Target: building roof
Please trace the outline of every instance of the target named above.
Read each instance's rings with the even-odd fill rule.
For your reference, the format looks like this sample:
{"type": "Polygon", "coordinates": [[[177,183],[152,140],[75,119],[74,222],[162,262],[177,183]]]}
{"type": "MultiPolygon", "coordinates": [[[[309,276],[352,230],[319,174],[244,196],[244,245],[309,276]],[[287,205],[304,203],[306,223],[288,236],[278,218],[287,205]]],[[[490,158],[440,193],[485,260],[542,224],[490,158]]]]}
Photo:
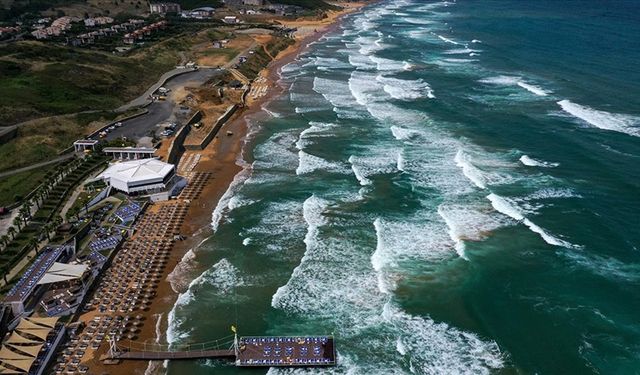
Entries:
{"type": "Polygon", "coordinates": [[[155,148],[147,147],[105,147],[102,151],[106,153],[111,152],[131,152],[135,153],[140,152],[145,153],[149,153],[153,154],[155,152],[155,148]]]}
{"type": "Polygon", "coordinates": [[[64,246],[63,246],[49,248],[43,251],[23,275],[16,285],[6,294],[5,302],[14,302],[26,300],[37,285],[40,279],[49,269],[52,264],[59,259],[63,252],[68,247],[64,246]]]}
{"type": "Polygon", "coordinates": [[[89,267],[85,264],[67,264],[63,263],[55,262],[49,269],[46,273],[38,282],[38,284],[47,284],[62,281],[77,279],[81,277],[87,269],[89,267]]]}
{"type": "Polygon", "coordinates": [[[102,173],[99,177],[104,178],[113,178],[121,181],[125,181],[129,183],[140,182],[157,179],[162,179],[174,169],[174,166],[156,159],[142,159],[136,160],[122,162],[111,165],[107,170],[102,173]]]}

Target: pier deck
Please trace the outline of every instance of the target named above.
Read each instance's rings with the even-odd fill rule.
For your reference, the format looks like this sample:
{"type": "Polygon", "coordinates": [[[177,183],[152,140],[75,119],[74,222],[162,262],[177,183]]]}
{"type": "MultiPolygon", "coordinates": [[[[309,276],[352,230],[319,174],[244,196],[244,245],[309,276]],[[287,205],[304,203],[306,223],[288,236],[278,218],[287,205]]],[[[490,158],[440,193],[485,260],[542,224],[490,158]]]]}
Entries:
{"type": "Polygon", "coordinates": [[[306,337],[297,336],[293,337],[241,337],[238,344],[238,355],[236,359],[237,366],[260,367],[264,366],[273,367],[293,367],[298,366],[302,367],[317,366],[334,366],[336,363],[335,349],[333,337],[327,336],[314,336],[306,337]]]}

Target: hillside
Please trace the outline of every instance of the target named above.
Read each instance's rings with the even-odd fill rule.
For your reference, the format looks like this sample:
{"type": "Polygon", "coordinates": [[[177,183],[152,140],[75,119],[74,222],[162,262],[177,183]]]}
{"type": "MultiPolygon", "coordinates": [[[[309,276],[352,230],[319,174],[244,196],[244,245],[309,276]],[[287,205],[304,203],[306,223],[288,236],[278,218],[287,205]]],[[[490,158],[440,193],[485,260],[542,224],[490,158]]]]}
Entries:
{"type": "Polygon", "coordinates": [[[153,82],[164,72],[168,70],[178,62],[177,51],[166,48],[153,48],[142,56],[124,57],[106,53],[64,47],[36,42],[20,42],[0,46],[0,86],[3,92],[3,99],[0,103],[0,121],[4,124],[18,123],[33,118],[89,110],[110,109],[137,95],[153,82]]]}

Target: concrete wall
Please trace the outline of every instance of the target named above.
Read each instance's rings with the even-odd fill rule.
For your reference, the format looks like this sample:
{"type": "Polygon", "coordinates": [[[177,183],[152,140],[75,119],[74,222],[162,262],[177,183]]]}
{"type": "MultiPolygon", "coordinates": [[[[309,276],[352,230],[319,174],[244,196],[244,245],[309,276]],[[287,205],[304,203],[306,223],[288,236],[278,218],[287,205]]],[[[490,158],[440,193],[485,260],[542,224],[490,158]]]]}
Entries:
{"type": "Polygon", "coordinates": [[[191,150],[203,150],[213,139],[217,134],[221,128],[231,117],[239,107],[236,103],[227,109],[227,111],[220,117],[219,117],[214,126],[201,142],[199,145],[185,145],[185,148],[191,150]]]}
{"type": "Polygon", "coordinates": [[[191,124],[198,122],[202,119],[202,113],[199,111],[194,114],[184,126],[177,132],[173,139],[170,147],[168,152],[167,161],[168,163],[176,165],[176,169],[178,163],[180,154],[183,150],[183,144],[186,137],[191,129],[191,124]]]}
{"type": "Polygon", "coordinates": [[[14,138],[17,136],[17,126],[11,126],[7,127],[0,127],[0,144],[1,144],[5,143],[14,138]]]}

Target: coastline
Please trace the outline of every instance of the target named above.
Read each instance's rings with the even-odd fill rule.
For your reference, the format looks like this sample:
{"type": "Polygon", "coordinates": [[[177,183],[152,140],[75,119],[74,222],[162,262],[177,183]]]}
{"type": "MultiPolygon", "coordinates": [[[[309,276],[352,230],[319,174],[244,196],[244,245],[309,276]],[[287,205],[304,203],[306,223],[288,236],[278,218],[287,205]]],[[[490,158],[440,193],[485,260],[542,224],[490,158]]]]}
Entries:
{"type": "MultiPolygon", "coordinates": [[[[250,148],[252,140],[251,133],[257,130],[252,123],[271,116],[263,109],[267,104],[287,91],[288,87],[281,83],[279,74],[282,67],[294,60],[314,42],[318,40],[327,33],[336,30],[345,16],[359,10],[370,3],[353,3],[343,10],[332,14],[328,20],[305,22],[305,28],[296,38],[296,42],[281,52],[260,72],[260,76],[264,77],[269,88],[268,95],[249,101],[247,106],[233,116],[224,127],[224,132],[231,131],[233,136],[218,135],[206,149],[200,152],[202,156],[193,172],[210,172],[214,176],[204,187],[199,198],[192,201],[180,232],[187,237],[186,240],[174,243],[168,263],[157,289],[157,296],[148,310],[143,313],[147,323],[142,327],[138,341],[143,342],[166,344],[166,333],[168,326],[168,317],[179,295],[187,290],[191,280],[180,280],[179,274],[187,273],[191,275],[205,270],[189,265],[195,255],[194,253],[201,243],[213,234],[212,217],[225,201],[223,196],[233,188],[235,181],[242,182],[250,170],[243,156],[244,148],[250,148]]],[[[117,370],[134,374],[160,374],[166,372],[162,361],[134,361],[117,364],[117,370]]],[[[107,365],[103,370],[107,371],[115,368],[107,365]]]]}

